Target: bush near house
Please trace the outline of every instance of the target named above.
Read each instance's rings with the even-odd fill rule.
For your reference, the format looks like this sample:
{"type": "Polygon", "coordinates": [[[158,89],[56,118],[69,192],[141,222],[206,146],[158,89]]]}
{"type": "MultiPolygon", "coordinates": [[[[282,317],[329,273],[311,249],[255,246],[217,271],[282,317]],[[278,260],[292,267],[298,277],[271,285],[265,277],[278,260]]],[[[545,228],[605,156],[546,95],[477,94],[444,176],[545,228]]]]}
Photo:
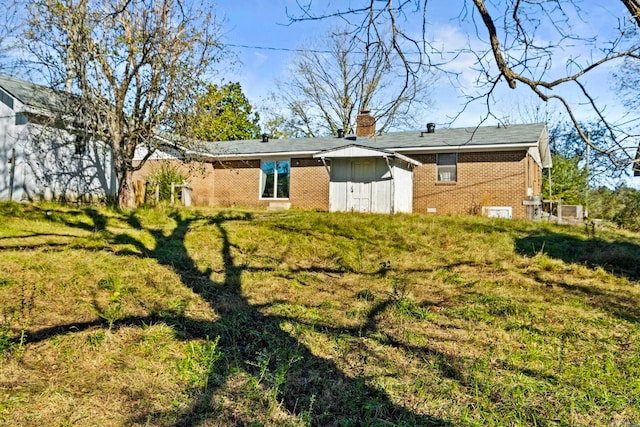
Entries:
{"type": "Polygon", "coordinates": [[[392,216],[289,211],[177,210],[164,206],[127,212],[11,203],[0,205],[0,299],[3,303],[0,323],[0,424],[16,426],[55,425],[632,425],[640,422],[640,269],[639,235],[601,230],[587,237],[583,228],[475,217],[392,216]]]}
{"type": "MultiPolygon", "coordinates": [[[[152,184],[146,189],[149,191],[155,191],[155,185],[159,185],[159,201],[167,201],[171,200],[171,184],[181,185],[188,177],[180,167],[178,163],[168,162],[157,162],[151,171],[146,177],[146,182],[152,184]]],[[[174,198],[178,198],[179,196],[174,188],[174,198]]],[[[148,196],[155,197],[152,195],[146,195],[148,196]]]]}

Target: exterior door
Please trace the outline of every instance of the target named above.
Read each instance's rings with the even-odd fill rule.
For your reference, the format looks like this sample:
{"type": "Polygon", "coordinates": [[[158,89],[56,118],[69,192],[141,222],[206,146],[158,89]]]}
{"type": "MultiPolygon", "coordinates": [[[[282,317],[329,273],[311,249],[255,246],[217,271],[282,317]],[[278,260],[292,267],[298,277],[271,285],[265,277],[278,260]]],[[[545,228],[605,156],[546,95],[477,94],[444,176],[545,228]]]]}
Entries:
{"type": "Polygon", "coordinates": [[[372,182],[374,178],[375,169],[374,168],[375,164],[371,161],[353,161],[351,164],[351,178],[348,184],[347,194],[348,210],[359,212],[371,212],[372,198],[372,182]]]}

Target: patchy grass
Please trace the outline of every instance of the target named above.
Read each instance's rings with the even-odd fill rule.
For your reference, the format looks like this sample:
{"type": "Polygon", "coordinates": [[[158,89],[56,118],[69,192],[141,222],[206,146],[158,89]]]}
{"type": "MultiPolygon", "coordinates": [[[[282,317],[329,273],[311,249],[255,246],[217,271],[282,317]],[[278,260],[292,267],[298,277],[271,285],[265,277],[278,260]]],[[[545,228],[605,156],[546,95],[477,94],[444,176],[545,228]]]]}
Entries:
{"type": "Polygon", "coordinates": [[[174,210],[168,207],[122,212],[103,209],[0,203],[0,302],[0,425],[212,425],[633,425],[640,422],[640,236],[604,231],[588,236],[583,229],[515,221],[412,215],[390,216],[289,211],[272,213],[232,210],[174,210]]]}

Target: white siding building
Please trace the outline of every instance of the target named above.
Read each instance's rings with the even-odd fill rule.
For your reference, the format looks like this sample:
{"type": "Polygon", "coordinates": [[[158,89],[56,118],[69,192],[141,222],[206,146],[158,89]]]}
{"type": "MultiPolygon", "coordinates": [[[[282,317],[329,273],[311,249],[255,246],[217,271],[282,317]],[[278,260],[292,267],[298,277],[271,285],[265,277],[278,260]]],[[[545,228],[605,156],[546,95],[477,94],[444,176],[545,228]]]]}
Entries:
{"type": "Polygon", "coordinates": [[[349,145],[343,147],[318,153],[313,157],[322,159],[327,168],[330,175],[329,190],[329,210],[333,212],[346,211],[351,211],[377,213],[412,213],[413,187],[413,178],[412,169],[422,163],[400,154],[384,150],[376,150],[356,145],[349,145]]]}
{"type": "Polygon", "coordinates": [[[87,137],[86,133],[74,127],[74,119],[70,114],[63,114],[71,97],[43,86],[0,75],[0,200],[12,200],[16,201],[46,199],[66,200],[95,199],[113,196],[117,190],[109,146],[87,137]]]}

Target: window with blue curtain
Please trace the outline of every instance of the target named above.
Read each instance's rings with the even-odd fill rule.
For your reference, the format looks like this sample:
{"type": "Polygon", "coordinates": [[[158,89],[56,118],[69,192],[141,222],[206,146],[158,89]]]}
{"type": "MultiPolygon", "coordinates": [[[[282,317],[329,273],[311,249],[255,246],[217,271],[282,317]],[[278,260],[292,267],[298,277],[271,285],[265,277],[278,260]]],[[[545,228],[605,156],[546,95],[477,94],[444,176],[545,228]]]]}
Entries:
{"type": "Polygon", "coordinates": [[[269,161],[261,161],[261,198],[268,199],[282,199],[289,198],[290,180],[290,160],[273,160],[269,161]]]}

